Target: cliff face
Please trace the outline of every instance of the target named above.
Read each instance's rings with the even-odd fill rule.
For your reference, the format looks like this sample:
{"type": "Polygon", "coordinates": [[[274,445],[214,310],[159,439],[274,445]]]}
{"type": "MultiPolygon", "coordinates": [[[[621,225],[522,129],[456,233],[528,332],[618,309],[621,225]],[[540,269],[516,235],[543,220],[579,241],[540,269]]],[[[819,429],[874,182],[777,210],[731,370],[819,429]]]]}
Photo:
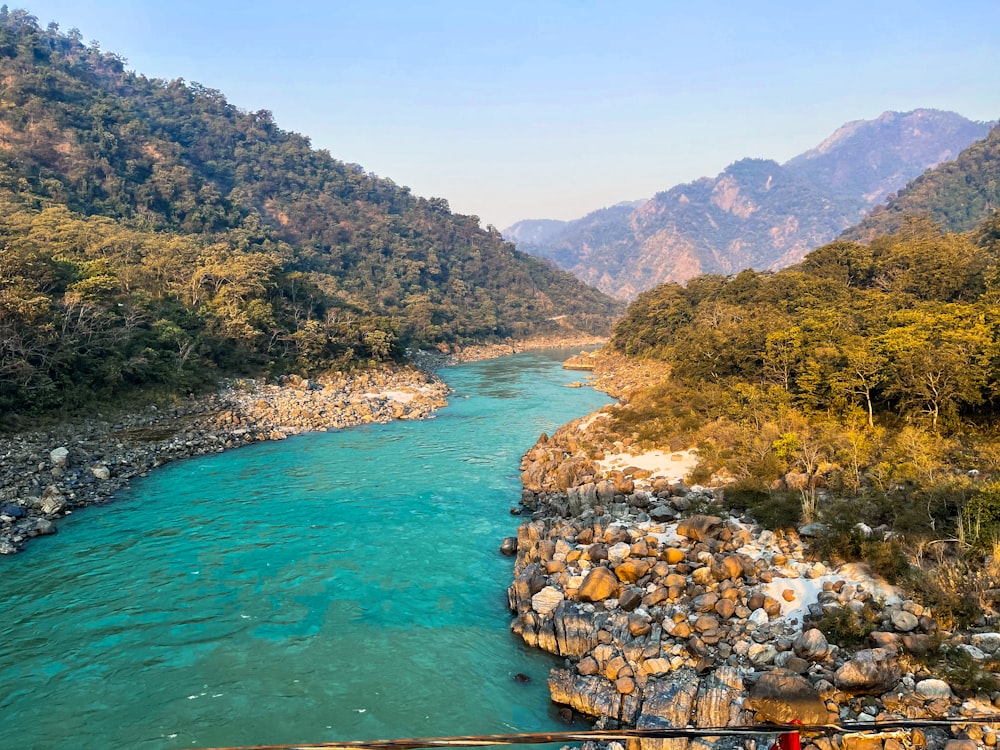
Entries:
{"type": "Polygon", "coordinates": [[[667,281],[683,282],[700,273],[735,273],[744,268],[775,269],[796,263],[810,250],[833,239],[889,194],[937,163],[956,157],[966,146],[987,134],[988,126],[948,112],[917,110],[905,114],[889,112],[872,121],[858,121],[846,124],[816,147],[783,164],[771,160],[745,159],[732,164],[717,176],[673,187],[638,206],[620,204],[567,223],[520,222],[505,233],[525,251],[545,257],[616,298],[631,299],[640,292],[667,281]]]}

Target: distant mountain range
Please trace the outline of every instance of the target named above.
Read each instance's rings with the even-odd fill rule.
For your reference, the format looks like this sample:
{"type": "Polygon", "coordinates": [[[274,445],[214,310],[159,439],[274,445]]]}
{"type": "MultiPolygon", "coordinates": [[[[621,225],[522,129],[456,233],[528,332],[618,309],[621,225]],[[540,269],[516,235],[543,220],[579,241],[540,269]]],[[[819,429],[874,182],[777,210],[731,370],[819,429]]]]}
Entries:
{"type": "Polygon", "coordinates": [[[548,259],[610,295],[626,300],[666,280],[681,282],[701,273],[734,273],[744,268],[777,269],[799,262],[808,251],[833,239],[860,220],[868,211],[931,167],[955,158],[964,148],[987,135],[990,126],[950,112],[920,109],[905,113],[887,112],[873,120],[858,120],[842,126],[818,146],[782,164],[772,160],[747,158],[733,163],[715,178],[704,178],[669,189],[638,205],[626,203],[599,210],[573,221],[529,220],[518,222],[503,232],[519,249],[548,259]]]}

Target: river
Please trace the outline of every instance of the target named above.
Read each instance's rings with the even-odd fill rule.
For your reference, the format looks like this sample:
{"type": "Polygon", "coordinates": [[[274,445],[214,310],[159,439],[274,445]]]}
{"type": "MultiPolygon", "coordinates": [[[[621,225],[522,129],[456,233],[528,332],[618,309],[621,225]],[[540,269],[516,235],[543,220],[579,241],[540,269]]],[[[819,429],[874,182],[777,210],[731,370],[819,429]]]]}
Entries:
{"type": "Polygon", "coordinates": [[[136,483],[115,503],[79,511],[55,536],[37,540],[22,553],[0,561],[0,748],[167,748],[267,744],[541,730],[562,727],[548,700],[545,678],[553,661],[510,636],[505,594],[513,562],[497,553],[502,537],[514,534],[520,519],[508,513],[520,497],[519,458],[539,435],[610,401],[590,388],[565,388],[580,375],[559,368],[568,351],[531,353],[448,368],[440,373],[453,390],[449,405],[434,419],[310,434],[168,465],[136,483]],[[532,677],[528,684],[513,679],[518,672],[532,677]]]}

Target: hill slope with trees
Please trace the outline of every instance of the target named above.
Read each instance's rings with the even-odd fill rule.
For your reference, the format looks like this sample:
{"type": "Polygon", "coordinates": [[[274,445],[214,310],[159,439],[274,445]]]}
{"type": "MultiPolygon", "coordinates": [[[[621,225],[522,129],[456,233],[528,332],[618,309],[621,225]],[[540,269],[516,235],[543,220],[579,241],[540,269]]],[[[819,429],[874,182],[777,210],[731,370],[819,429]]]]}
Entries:
{"type": "Polygon", "coordinates": [[[303,371],[399,357],[403,348],[574,330],[606,331],[618,308],[613,301],[545,262],[517,251],[491,227],[480,229],[478,217],[453,214],[444,199],[415,197],[409,190],[311,147],[308,138],[280,129],[268,111],[245,112],[227,102],[221,93],[192,82],[153,80],[127,70],[121,57],[84,44],[75,29],[64,35],[54,24],[43,30],[27,11],[0,9],[0,236],[0,409],[44,409],[157,382],[183,388],[211,373],[303,371]]]}
{"type": "Polygon", "coordinates": [[[942,164],[920,176],[884,204],[876,208],[859,224],[844,233],[843,239],[868,241],[877,236],[898,231],[909,216],[925,216],[951,232],[969,231],[992,212],[1000,209],[1000,125],[992,129],[986,138],[969,146],[953,161],[942,164]]]}

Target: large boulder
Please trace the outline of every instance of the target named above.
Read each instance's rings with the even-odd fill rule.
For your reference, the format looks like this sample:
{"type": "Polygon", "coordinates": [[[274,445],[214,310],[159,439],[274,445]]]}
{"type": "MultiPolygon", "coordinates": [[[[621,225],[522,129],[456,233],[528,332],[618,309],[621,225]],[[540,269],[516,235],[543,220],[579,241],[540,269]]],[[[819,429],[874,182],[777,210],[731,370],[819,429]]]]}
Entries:
{"type": "Polygon", "coordinates": [[[705,539],[712,535],[712,533],[722,525],[722,519],[714,516],[698,515],[693,515],[678,522],[677,529],[677,534],[696,541],[700,541],[705,539]]]}
{"type": "Polygon", "coordinates": [[[581,602],[598,602],[617,595],[619,591],[619,581],[615,574],[608,568],[603,566],[597,566],[589,571],[578,591],[577,596],[581,602]]]}
{"type": "Polygon", "coordinates": [[[65,506],[65,498],[59,488],[53,485],[46,488],[41,497],[39,507],[42,513],[48,515],[56,514],[62,511],[65,506]]]}
{"type": "Polygon", "coordinates": [[[50,452],[50,460],[54,468],[65,468],[69,462],[69,449],[64,446],[62,447],[57,447],[50,452]]]}
{"type": "Polygon", "coordinates": [[[804,677],[788,670],[776,669],[762,675],[752,689],[746,703],[746,707],[756,712],[759,720],[763,722],[787,723],[796,719],[806,725],[815,724],[824,724],[830,722],[830,714],[819,694],[804,677]]]}
{"type": "Polygon", "coordinates": [[[793,648],[796,655],[801,658],[810,661],[822,661],[830,652],[831,648],[824,634],[817,627],[803,632],[793,643],[793,648]]]}
{"type": "Polygon", "coordinates": [[[836,687],[848,693],[862,694],[881,694],[887,692],[896,686],[902,677],[902,669],[896,654],[886,649],[876,648],[859,651],[850,661],[840,667],[835,673],[834,680],[836,687]]]}

